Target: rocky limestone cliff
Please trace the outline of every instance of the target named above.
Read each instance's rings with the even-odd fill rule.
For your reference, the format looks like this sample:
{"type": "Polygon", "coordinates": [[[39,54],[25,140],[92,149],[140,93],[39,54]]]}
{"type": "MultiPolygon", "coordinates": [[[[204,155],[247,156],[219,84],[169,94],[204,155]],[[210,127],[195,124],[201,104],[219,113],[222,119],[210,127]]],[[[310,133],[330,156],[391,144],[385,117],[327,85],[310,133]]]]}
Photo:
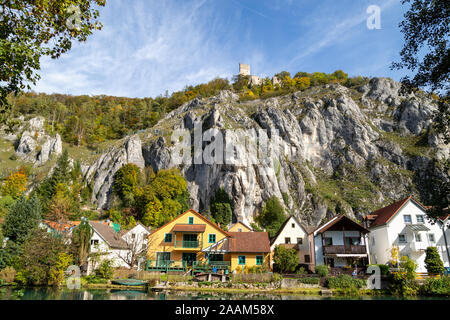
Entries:
{"type": "MultiPolygon", "coordinates": [[[[399,94],[400,84],[388,78],[373,78],[365,85],[349,89],[335,83],[269,99],[239,102],[238,96],[230,91],[224,91],[212,98],[192,100],[164,117],[155,127],[117,142],[112,148],[89,163],[82,163],[82,171],[86,182],[92,186],[92,202],[100,209],[107,209],[111,204],[111,188],[115,172],[125,163],[133,163],[142,168],[151,166],[154,171],[178,166],[188,183],[192,207],[202,213],[208,210],[210,198],[222,186],[233,200],[235,218],[249,224],[270,196],[278,197],[288,212],[295,215],[307,225],[316,226],[324,219],[338,213],[344,213],[351,217],[359,217],[394,200],[413,194],[423,200],[429,197],[424,186],[433,174],[445,180],[449,178],[440,169],[437,160],[449,157],[449,148],[431,128],[431,119],[436,103],[422,92],[403,97],[399,94]],[[173,155],[179,141],[171,141],[171,134],[176,130],[188,130],[192,140],[195,140],[194,127],[201,122],[203,130],[216,129],[215,139],[219,138],[217,131],[234,146],[243,140],[238,130],[252,133],[259,146],[265,138],[260,130],[265,130],[273,143],[268,146],[268,156],[264,156],[250,145],[242,149],[225,150],[223,157],[229,160],[231,155],[239,154],[242,161],[227,161],[223,164],[176,164],[173,155]]],[[[61,153],[61,140],[58,134],[53,139],[44,133],[42,119],[34,118],[25,125],[16,150],[17,155],[38,165],[48,160],[51,155],[61,153]]],[[[212,146],[212,139],[201,144],[203,152],[212,146]]]]}
{"type": "Polygon", "coordinates": [[[192,207],[203,212],[208,209],[210,197],[222,186],[233,200],[236,218],[247,223],[252,222],[255,215],[269,197],[275,195],[283,202],[287,210],[309,225],[317,225],[324,219],[338,212],[343,212],[350,216],[360,216],[388,202],[413,193],[424,198],[428,196],[421,186],[431,173],[447,178],[433,160],[448,157],[449,149],[433,131],[430,126],[435,103],[424,94],[405,96],[399,94],[400,85],[391,79],[374,77],[368,84],[358,88],[350,89],[336,84],[311,88],[305,91],[279,97],[239,103],[237,96],[229,91],[223,91],[218,96],[207,99],[194,99],[166,116],[152,129],[143,134],[126,139],[117,147],[104,154],[93,164],[83,169],[87,181],[92,181],[94,191],[91,199],[100,208],[108,208],[113,174],[124,164],[131,161],[141,167],[151,166],[155,171],[176,166],[171,156],[176,145],[170,140],[170,133],[177,129],[186,129],[192,131],[196,122],[202,122],[203,131],[215,127],[224,134],[225,139],[239,138],[233,129],[277,131],[279,135],[277,155],[263,164],[252,162],[255,153],[248,152],[244,164],[186,164],[178,166],[188,182],[192,207]]]}

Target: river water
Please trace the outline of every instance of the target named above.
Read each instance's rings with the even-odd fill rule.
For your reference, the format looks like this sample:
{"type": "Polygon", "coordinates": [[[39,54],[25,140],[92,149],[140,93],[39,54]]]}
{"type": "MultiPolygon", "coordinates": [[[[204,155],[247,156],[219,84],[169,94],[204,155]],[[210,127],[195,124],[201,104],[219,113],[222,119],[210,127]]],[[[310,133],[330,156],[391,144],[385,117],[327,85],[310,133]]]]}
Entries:
{"type": "MultiPolygon", "coordinates": [[[[97,290],[85,289],[77,290],[46,288],[36,288],[16,289],[4,287],[0,289],[0,300],[395,300],[403,298],[389,296],[359,296],[355,297],[349,296],[336,296],[332,297],[312,296],[289,294],[243,293],[221,293],[199,292],[176,291],[150,292],[135,290],[121,290],[109,289],[97,290]]],[[[415,297],[408,299],[429,300],[450,300],[449,298],[429,297],[415,297]]]]}

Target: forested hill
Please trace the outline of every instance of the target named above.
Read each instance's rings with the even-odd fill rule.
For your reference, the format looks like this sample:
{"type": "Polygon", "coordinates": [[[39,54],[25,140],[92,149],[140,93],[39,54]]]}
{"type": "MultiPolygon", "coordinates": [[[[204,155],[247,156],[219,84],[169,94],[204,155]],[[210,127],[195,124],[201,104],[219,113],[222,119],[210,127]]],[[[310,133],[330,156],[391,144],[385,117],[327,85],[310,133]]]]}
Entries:
{"type": "Polygon", "coordinates": [[[104,215],[126,224],[138,219],[151,226],[156,226],[190,206],[204,214],[225,213],[214,217],[219,219],[231,212],[234,218],[250,224],[269,201],[278,201],[285,214],[294,214],[305,224],[314,226],[338,212],[356,218],[392,201],[412,194],[425,203],[429,200],[429,186],[435,179],[448,179],[448,173],[442,170],[440,159],[448,157],[449,149],[432,128],[432,115],[437,106],[434,97],[421,92],[404,96],[400,94],[400,84],[388,78],[349,78],[341,70],[331,74],[300,72],[293,76],[286,72],[279,73],[280,85],[266,78],[261,85],[250,87],[245,77],[236,77],[231,84],[226,79],[216,79],[206,84],[190,87],[166,97],[135,99],[101,96],[71,96],[28,93],[11,99],[14,116],[1,130],[1,143],[2,202],[8,194],[14,199],[22,192],[29,194],[37,193],[44,202],[46,213],[62,213],[75,219],[87,213],[94,218],[104,215]],[[275,156],[267,166],[185,165],[174,168],[169,159],[174,146],[170,142],[170,133],[175,129],[192,130],[195,121],[202,121],[206,127],[222,130],[245,129],[277,130],[281,137],[280,146],[290,154],[275,156]]]}

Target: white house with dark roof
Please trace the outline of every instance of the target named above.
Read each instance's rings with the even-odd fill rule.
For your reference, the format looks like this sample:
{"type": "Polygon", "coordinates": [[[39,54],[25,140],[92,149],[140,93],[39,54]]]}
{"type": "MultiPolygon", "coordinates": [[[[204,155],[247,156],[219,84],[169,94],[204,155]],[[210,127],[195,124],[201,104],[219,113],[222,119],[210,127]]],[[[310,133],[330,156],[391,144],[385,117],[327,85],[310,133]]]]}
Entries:
{"type": "MultiPolygon", "coordinates": [[[[278,232],[271,241],[271,248],[270,246],[272,256],[277,245],[281,245],[291,249],[296,249],[299,259],[299,264],[303,264],[307,265],[310,270],[313,270],[313,266],[312,255],[314,254],[313,249],[308,240],[308,228],[300,223],[298,219],[292,215],[283,223],[278,232]]],[[[271,259],[271,267],[273,264],[273,259],[271,259]]]]}
{"type": "Polygon", "coordinates": [[[145,255],[147,248],[148,236],[150,232],[147,228],[138,222],[135,227],[127,231],[121,230],[109,222],[97,222],[89,221],[94,232],[91,238],[91,254],[96,257],[90,257],[88,265],[88,274],[97,268],[103,261],[107,259],[112,261],[114,267],[121,267],[126,268],[137,267],[138,270],[142,268],[146,258],[140,256],[145,255]]]}
{"type": "Polygon", "coordinates": [[[365,217],[366,223],[371,232],[369,240],[372,263],[383,264],[387,264],[392,258],[391,252],[392,248],[397,247],[399,251],[399,256],[407,256],[418,264],[417,272],[427,272],[425,264],[425,251],[429,246],[436,247],[445,267],[449,267],[449,243],[448,222],[442,221],[434,222],[427,218],[426,208],[411,196],[407,198],[394,203],[378,210],[365,217]]]}

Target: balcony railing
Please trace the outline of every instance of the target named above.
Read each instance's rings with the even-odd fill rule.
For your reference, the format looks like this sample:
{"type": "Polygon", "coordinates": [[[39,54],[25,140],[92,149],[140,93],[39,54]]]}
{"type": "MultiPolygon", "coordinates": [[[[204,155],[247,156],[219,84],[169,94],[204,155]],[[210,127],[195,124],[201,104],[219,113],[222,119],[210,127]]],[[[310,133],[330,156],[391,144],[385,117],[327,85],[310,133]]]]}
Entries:
{"type": "Polygon", "coordinates": [[[179,248],[196,249],[201,248],[201,242],[199,241],[187,241],[181,240],[175,242],[175,248],[179,248]]]}
{"type": "Polygon", "coordinates": [[[328,246],[323,246],[323,250],[324,254],[365,254],[367,253],[366,248],[366,246],[362,245],[330,245],[328,246]]]}
{"type": "Polygon", "coordinates": [[[425,242],[417,242],[415,241],[410,243],[410,247],[411,251],[419,251],[426,250],[428,246],[427,245],[425,242]]]}

